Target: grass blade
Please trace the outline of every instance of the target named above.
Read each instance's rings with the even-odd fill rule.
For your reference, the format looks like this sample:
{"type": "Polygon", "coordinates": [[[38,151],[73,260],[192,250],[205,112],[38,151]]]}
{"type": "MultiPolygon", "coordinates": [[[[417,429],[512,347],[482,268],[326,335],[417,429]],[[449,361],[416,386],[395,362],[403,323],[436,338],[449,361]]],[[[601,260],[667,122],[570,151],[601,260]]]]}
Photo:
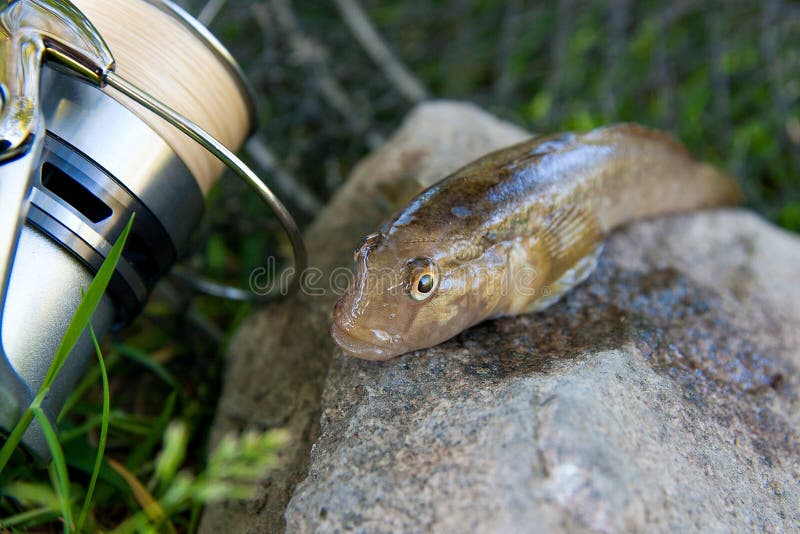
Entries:
{"type": "Polygon", "coordinates": [[[108,464],[125,479],[131,489],[135,498],[150,521],[157,525],[165,522],[169,532],[174,534],[175,530],[173,525],[168,519],[167,515],[162,507],[137,477],[131,473],[121,464],[113,460],[109,459],[108,464]]]}
{"type": "Polygon", "coordinates": [[[71,508],[69,490],[69,481],[65,459],[57,437],[56,433],[47,417],[40,407],[32,407],[33,413],[40,425],[53,459],[51,465],[55,472],[55,479],[54,484],[60,502],[61,510],[64,521],[64,532],[73,532],[72,512],[71,508]]]}
{"type": "Polygon", "coordinates": [[[14,482],[2,488],[3,498],[10,498],[22,504],[28,510],[6,517],[0,518],[0,532],[14,532],[18,529],[36,527],[44,523],[51,522],[61,515],[59,496],[54,491],[50,484],[19,482],[14,482]]]}
{"type": "Polygon", "coordinates": [[[9,529],[13,527],[34,527],[53,520],[59,516],[60,512],[59,508],[52,508],[46,507],[29,510],[6,518],[0,519],[0,528],[5,529],[9,529]]]}
{"type": "Polygon", "coordinates": [[[123,250],[134,220],[133,214],[123,231],[117,240],[84,294],[79,305],[66,330],[43,382],[30,406],[25,411],[0,450],[0,472],[1,474],[34,417],[33,408],[40,407],[72,349],[89,322],[112,277],[123,250]]]}
{"type": "Polygon", "coordinates": [[[164,433],[162,451],[157,455],[154,475],[162,492],[169,487],[178,470],[185,460],[187,447],[189,439],[189,433],[187,424],[182,421],[173,421],[169,425],[164,433]]]}
{"type": "Polygon", "coordinates": [[[154,360],[149,354],[123,344],[119,344],[114,347],[121,355],[140,364],[155,374],[171,387],[176,390],[180,389],[178,382],[175,378],[165,367],[154,360]]]}
{"type": "Polygon", "coordinates": [[[76,530],[81,532],[90,507],[97,479],[99,475],[106,444],[109,423],[110,409],[110,395],[108,378],[104,361],[96,336],[91,324],[89,324],[89,329],[96,352],[101,373],[103,390],[102,421],[97,453],[95,464],[82,508],[79,517],[76,530]]]}
{"type": "Polygon", "coordinates": [[[130,469],[134,468],[152,456],[154,448],[158,445],[171,418],[174,411],[177,398],[177,391],[172,391],[164,404],[164,408],[156,421],[152,424],[150,433],[143,437],[141,441],[131,453],[125,461],[126,467],[130,469]]]}
{"type": "Polygon", "coordinates": [[[32,507],[37,504],[40,508],[58,509],[60,501],[50,485],[37,483],[19,482],[15,482],[7,485],[2,489],[4,497],[9,497],[19,502],[28,507],[32,507]]]}
{"type": "Polygon", "coordinates": [[[100,427],[103,422],[103,418],[102,414],[99,414],[86,421],[86,422],[78,426],[69,428],[60,428],[60,440],[62,445],[65,445],[71,441],[84,436],[96,427],[100,427]]]}

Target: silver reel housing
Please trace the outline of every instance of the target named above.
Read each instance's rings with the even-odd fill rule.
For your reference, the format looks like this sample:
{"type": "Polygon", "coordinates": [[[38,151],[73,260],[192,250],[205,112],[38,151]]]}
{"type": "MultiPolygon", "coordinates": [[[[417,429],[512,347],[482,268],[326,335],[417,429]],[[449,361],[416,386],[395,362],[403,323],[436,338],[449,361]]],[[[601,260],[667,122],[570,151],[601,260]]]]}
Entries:
{"type": "MultiPolygon", "coordinates": [[[[93,316],[92,325],[99,339],[115,324],[123,324],[138,313],[154,284],[168,271],[203,215],[204,199],[196,181],[169,145],[135,114],[103,92],[71,76],[45,66],[42,75],[42,108],[47,129],[43,149],[32,186],[26,222],[22,230],[8,286],[0,335],[10,365],[34,395],[43,382],[57,348],[86,288],[134,212],[137,220],[109,288],[93,316]]],[[[84,332],[51,390],[43,409],[52,420],[95,352],[88,332],[84,332]]],[[[46,456],[46,444],[37,426],[31,426],[24,441],[39,455],[46,456]]],[[[0,420],[0,426],[9,428],[14,422],[0,420]]]]}

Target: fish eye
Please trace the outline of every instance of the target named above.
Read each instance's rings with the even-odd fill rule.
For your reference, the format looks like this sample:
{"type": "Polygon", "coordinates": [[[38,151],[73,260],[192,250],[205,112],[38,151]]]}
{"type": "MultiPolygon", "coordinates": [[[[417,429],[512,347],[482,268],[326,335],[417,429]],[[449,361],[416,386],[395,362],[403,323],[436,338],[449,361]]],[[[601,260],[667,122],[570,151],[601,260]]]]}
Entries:
{"type": "Polygon", "coordinates": [[[420,293],[429,293],[433,289],[434,281],[433,277],[427,273],[420,277],[417,287],[417,291],[420,293]]]}
{"type": "Polygon", "coordinates": [[[413,300],[420,301],[426,300],[434,294],[438,284],[439,273],[437,264],[431,258],[416,258],[409,261],[407,265],[408,271],[408,282],[407,280],[408,294],[413,300]]]}

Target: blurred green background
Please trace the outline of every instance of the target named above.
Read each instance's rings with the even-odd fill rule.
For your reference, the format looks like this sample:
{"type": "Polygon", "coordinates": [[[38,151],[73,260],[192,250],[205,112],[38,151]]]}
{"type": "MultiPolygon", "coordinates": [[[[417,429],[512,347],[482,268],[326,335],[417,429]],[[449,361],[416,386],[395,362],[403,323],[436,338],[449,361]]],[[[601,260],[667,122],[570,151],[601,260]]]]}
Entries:
{"type": "MultiPolygon", "coordinates": [[[[635,121],[669,130],[682,139],[698,157],[709,160],[736,176],[745,193],[747,205],[788,230],[800,232],[800,3],[780,0],[676,1],[629,0],[528,2],[521,0],[386,1],[182,0],[177,3],[204,20],[239,61],[257,93],[260,125],[256,137],[241,151],[248,162],[265,179],[305,227],[340,185],[358,160],[387,139],[417,102],[428,97],[467,100],[536,132],[582,130],[617,121],[635,121]],[[376,46],[390,52],[392,67],[374,59],[376,46]]],[[[160,285],[141,317],[104,346],[111,385],[112,416],[107,456],[121,461],[140,481],[153,480],[155,459],[170,421],[180,421],[189,443],[184,468],[196,473],[205,468],[208,433],[216,409],[228,340],[251,306],[197,296],[170,279],[160,285]]],[[[233,284],[244,285],[251,270],[273,253],[286,258],[289,245],[273,217],[236,178],[226,176],[212,193],[207,214],[185,266],[233,284]]],[[[89,373],[70,415],[59,425],[76,484],[87,482],[81,471],[96,447],[101,391],[96,368],[89,373]]],[[[99,525],[115,525],[139,509],[133,496],[101,477],[92,515],[99,525]]],[[[172,519],[179,531],[193,530],[199,518],[199,504],[172,519]]],[[[47,480],[47,473],[20,460],[15,467],[20,478],[47,480]]],[[[0,516],[21,510],[16,503],[0,500],[0,516]]]]}
{"type": "MultiPolygon", "coordinates": [[[[635,121],[673,131],[699,156],[723,167],[740,179],[750,206],[792,231],[800,228],[800,3],[775,0],[698,1],[560,0],[551,2],[464,0],[442,2],[414,1],[365,1],[359,4],[384,43],[416,79],[430,98],[466,99],[534,131],[584,130],[611,122],[635,121]]],[[[260,98],[260,137],[283,172],[309,189],[295,192],[272,182],[303,221],[313,216],[309,209],[325,201],[347,175],[354,163],[393,131],[418,98],[390,80],[355,38],[347,15],[351,1],[312,2],[225,0],[193,0],[183,3],[194,14],[212,15],[210,27],[242,63],[260,98]]]]}

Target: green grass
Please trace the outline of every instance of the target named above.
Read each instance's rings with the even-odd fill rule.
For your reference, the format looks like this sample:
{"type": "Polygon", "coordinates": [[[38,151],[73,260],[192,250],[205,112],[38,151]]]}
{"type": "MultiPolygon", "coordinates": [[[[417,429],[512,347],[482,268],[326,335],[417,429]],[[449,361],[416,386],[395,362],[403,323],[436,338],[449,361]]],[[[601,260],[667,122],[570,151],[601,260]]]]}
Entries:
{"type": "Polygon", "coordinates": [[[108,378],[106,367],[98,341],[90,322],[89,329],[95,350],[102,379],[103,397],[100,437],[99,437],[96,457],[90,480],[84,501],[76,527],[76,532],[81,532],[86,521],[88,515],[101,467],[106,445],[110,415],[110,396],[108,378]]]}
{"type": "Polygon", "coordinates": [[[69,479],[64,454],[55,431],[50,421],[41,408],[37,407],[30,408],[44,434],[52,458],[49,468],[51,481],[59,501],[61,518],[65,532],[72,532],[74,528],[72,517],[72,505],[69,479]]]}

